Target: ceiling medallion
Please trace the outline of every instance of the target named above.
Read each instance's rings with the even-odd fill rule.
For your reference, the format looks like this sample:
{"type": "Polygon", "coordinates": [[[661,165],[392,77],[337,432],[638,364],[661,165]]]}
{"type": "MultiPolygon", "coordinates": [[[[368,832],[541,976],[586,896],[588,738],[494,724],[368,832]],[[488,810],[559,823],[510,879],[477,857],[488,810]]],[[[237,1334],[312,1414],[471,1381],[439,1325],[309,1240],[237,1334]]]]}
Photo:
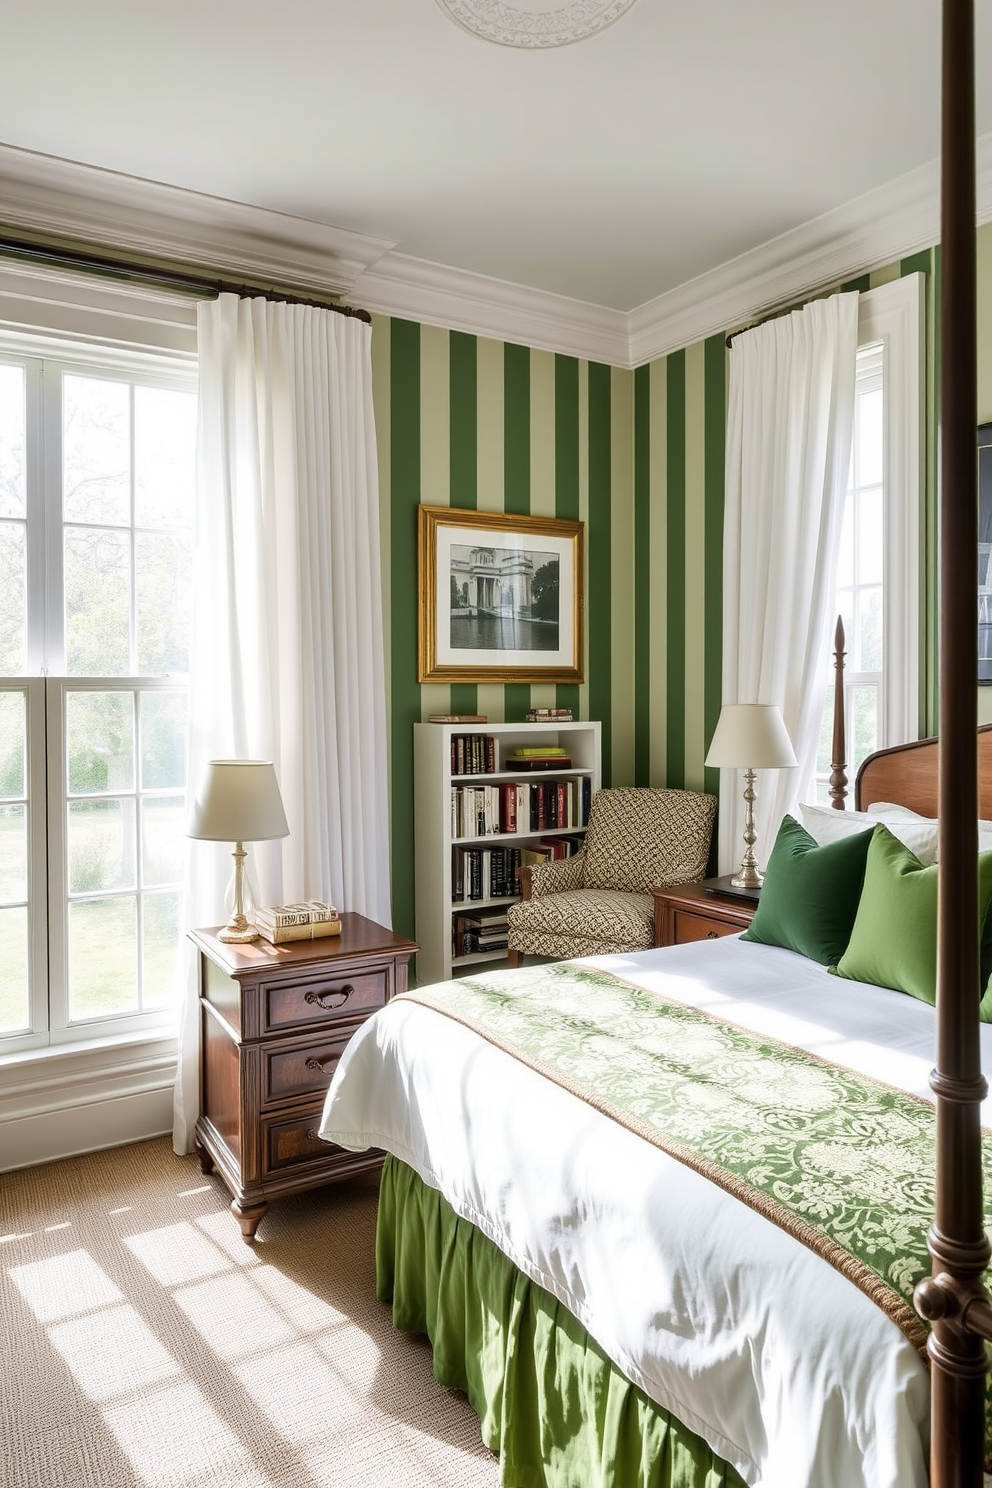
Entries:
{"type": "Polygon", "coordinates": [[[500,0],[436,0],[441,9],[461,26],[483,39],[502,45],[531,49],[559,47],[584,39],[608,27],[630,9],[637,0],[572,0],[564,5],[558,0],[519,0],[513,5],[500,0]]]}

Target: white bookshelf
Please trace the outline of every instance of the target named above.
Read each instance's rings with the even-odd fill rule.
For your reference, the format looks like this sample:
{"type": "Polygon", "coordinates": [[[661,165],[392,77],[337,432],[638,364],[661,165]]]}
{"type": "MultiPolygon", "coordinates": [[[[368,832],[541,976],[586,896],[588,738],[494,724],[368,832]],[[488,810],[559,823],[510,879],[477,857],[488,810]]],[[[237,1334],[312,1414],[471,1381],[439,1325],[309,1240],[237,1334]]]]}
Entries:
{"type": "Polygon", "coordinates": [[[451,787],[493,785],[511,782],[563,781],[589,779],[592,794],[601,784],[601,734],[599,722],[557,722],[553,723],[415,724],[414,745],[416,938],[420,948],[417,960],[417,981],[422,985],[450,978],[464,969],[491,968],[506,960],[505,950],[452,957],[453,920],[456,915],[515,902],[512,898],[452,899],[452,846],[526,846],[541,838],[579,834],[585,829],[579,826],[548,828],[467,836],[455,836],[452,830],[451,787]],[[477,735],[493,737],[495,771],[454,775],[451,768],[451,739],[458,735],[477,735]],[[520,772],[507,767],[508,754],[517,747],[556,745],[568,750],[570,769],[520,772]]]}

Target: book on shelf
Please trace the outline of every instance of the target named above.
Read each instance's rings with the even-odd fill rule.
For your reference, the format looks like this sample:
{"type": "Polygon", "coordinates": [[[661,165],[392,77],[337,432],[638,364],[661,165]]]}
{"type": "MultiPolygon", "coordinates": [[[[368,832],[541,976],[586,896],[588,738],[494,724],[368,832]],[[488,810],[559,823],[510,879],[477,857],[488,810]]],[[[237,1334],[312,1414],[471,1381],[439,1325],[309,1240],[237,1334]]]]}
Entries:
{"type": "Polygon", "coordinates": [[[452,775],[490,774],[495,772],[495,740],[492,735],[471,734],[452,734],[450,742],[450,766],[452,775]]]}
{"type": "Polygon", "coordinates": [[[451,789],[451,835],[453,839],[540,832],[552,828],[563,829],[584,827],[588,822],[591,799],[591,779],[586,776],[577,779],[509,782],[499,785],[453,785],[451,789]]]}
{"type": "Polygon", "coordinates": [[[558,758],[567,756],[568,752],[563,746],[544,745],[536,746],[519,747],[510,751],[508,757],[513,759],[542,758],[558,758]]]}
{"type": "Polygon", "coordinates": [[[262,938],[273,944],[280,944],[310,940],[317,940],[341,934],[342,924],[339,918],[307,922],[303,924],[294,924],[275,927],[268,927],[256,921],[256,928],[262,938]]]}
{"type": "Polygon", "coordinates": [[[470,724],[486,723],[488,720],[487,715],[475,714],[431,714],[427,720],[432,723],[445,724],[465,723],[470,724]]]}
{"type": "Polygon", "coordinates": [[[452,923],[452,949],[455,957],[506,949],[508,940],[508,923],[505,909],[491,909],[456,915],[452,923]]]}
{"type": "Polygon", "coordinates": [[[451,898],[454,904],[483,900],[520,897],[520,849],[514,846],[472,847],[454,846],[452,850],[451,898]]]}
{"type": "Polygon", "coordinates": [[[261,907],[255,910],[254,917],[257,926],[263,925],[276,929],[337,920],[338,914],[333,905],[320,901],[312,900],[283,906],[261,907]]]}
{"type": "Polygon", "coordinates": [[[573,713],[571,708],[532,708],[526,712],[526,722],[573,722],[573,713]]]}
{"type": "Polygon", "coordinates": [[[508,757],[505,763],[508,770],[515,772],[548,771],[571,769],[571,758],[567,755],[556,755],[554,756],[516,756],[508,757]]]}

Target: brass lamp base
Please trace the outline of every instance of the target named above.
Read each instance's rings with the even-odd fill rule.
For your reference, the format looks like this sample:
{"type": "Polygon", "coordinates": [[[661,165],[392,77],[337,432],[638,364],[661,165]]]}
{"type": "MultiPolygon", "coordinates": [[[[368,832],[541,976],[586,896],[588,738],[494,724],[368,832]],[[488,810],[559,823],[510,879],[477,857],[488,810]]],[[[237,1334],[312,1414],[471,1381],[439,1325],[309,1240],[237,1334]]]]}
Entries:
{"type": "Polygon", "coordinates": [[[756,797],[754,788],[755,771],[749,767],[745,772],[745,822],[744,835],[745,849],[740,866],[731,880],[732,886],[740,888],[760,888],[763,881],[753,849],[756,838],[754,825],[753,808],[756,797]]]}

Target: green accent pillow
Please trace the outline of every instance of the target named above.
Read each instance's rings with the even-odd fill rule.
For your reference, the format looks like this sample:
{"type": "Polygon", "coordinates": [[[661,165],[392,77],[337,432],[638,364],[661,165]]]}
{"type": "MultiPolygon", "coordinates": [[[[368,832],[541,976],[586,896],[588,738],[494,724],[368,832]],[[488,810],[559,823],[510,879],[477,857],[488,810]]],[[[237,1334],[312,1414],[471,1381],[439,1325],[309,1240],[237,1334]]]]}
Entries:
{"type": "Polygon", "coordinates": [[[875,828],[821,845],[791,816],[785,815],[768,861],[756,915],[742,939],[790,949],[824,965],[835,965],[846,950],[858,910],[869,847],[875,828]]]}
{"type": "MultiPolygon", "coordinates": [[[[933,1006],[936,1002],[937,933],[937,864],[924,868],[917,857],[881,824],[874,830],[868,854],[863,892],[848,947],[832,971],[836,975],[902,991],[933,1006]]],[[[979,924],[982,930],[983,993],[988,972],[987,923],[992,895],[992,852],[978,853],[979,893],[979,924]]],[[[980,1014],[985,1021],[992,1021],[992,997],[984,995],[980,1014]]]]}

